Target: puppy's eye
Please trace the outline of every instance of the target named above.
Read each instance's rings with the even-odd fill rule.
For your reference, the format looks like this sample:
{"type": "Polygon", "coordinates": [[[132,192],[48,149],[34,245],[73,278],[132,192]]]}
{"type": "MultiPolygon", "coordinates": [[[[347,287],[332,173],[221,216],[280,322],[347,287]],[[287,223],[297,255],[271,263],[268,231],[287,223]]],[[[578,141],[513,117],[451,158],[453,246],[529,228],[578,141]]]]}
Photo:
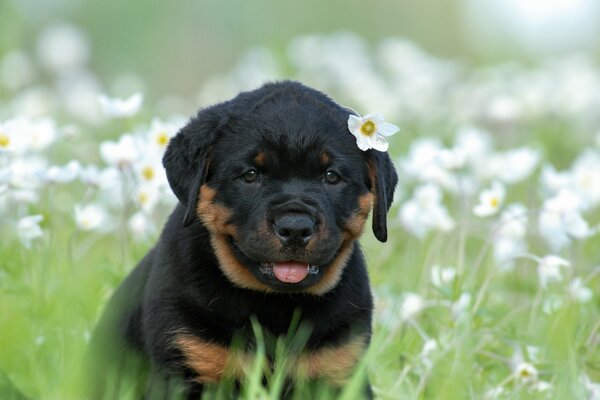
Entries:
{"type": "Polygon", "coordinates": [[[252,183],[257,181],[259,175],[257,170],[255,169],[250,169],[242,174],[241,177],[244,182],[248,183],[252,183]]]}
{"type": "Polygon", "coordinates": [[[327,183],[332,184],[337,184],[341,179],[341,177],[339,175],[339,174],[332,170],[328,170],[325,174],[325,179],[327,183]]]}

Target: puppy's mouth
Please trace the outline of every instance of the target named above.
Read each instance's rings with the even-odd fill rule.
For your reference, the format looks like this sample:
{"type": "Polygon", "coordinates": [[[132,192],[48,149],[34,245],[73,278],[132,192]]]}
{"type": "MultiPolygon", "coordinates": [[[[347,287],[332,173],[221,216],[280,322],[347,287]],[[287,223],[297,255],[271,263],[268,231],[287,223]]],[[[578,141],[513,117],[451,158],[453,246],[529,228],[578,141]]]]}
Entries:
{"type": "Polygon", "coordinates": [[[232,238],[229,238],[229,243],[237,259],[261,282],[268,285],[274,289],[280,291],[290,291],[295,292],[305,290],[320,281],[324,266],[330,264],[332,260],[328,258],[322,262],[315,260],[310,260],[303,257],[289,259],[259,260],[246,254],[232,238]]]}
{"type": "Polygon", "coordinates": [[[315,265],[311,265],[305,262],[293,261],[287,261],[289,262],[266,263],[261,263],[259,269],[262,274],[273,277],[282,283],[291,284],[296,284],[301,282],[310,275],[318,275],[319,271],[319,267],[315,265]]]}

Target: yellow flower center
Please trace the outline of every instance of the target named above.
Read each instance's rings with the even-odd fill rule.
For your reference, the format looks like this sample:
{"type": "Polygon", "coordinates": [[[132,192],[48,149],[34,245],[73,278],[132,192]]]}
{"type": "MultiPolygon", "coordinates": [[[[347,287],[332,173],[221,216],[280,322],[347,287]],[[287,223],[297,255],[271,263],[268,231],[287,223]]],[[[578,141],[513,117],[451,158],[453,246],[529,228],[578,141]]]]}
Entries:
{"type": "Polygon", "coordinates": [[[166,146],[169,140],[169,136],[166,134],[167,133],[163,131],[159,133],[156,139],[157,142],[159,146],[163,147],[166,146]]]}
{"type": "Polygon", "coordinates": [[[149,181],[152,180],[155,174],[153,167],[147,166],[142,169],[142,174],[143,178],[149,181]]]}
{"type": "Polygon", "coordinates": [[[519,376],[522,378],[528,378],[532,376],[532,375],[528,369],[526,368],[521,368],[519,372],[519,376]]]}
{"type": "Polygon", "coordinates": [[[372,136],[375,132],[377,127],[375,123],[370,120],[368,120],[362,124],[360,128],[361,133],[366,136],[372,136]]]}
{"type": "Polygon", "coordinates": [[[7,148],[10,144],[10,139],[7,135],[0,133],[0,148],[7,148]]]}
{"type": "Polygon", "coordinates": [[[499,202],[498,198],[494,197],[492,199],[491,197],[490,203],[492,207],[497,208],[499,204],[499,202]]]}
{"type": "Polygon", "coordinates": [[[142,192],[140,193],[139,194],[138,199],[140,203],[141,204],[143,205],[147,203],[149,199],[148,193],[142,192]]]}

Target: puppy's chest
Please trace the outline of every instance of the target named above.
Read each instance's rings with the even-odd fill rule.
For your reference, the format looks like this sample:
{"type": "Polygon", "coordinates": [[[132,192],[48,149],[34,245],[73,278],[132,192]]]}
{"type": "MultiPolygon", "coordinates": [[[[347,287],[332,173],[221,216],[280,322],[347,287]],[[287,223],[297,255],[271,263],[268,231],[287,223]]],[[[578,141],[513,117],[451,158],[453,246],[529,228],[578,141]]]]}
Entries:
{"type": "Polygon", "coordinates": [[[294,335],[286,337],[277,337],[265,332],[259,334],[260,344],[253,340],[243,345],[245,339],[242,335],[228,345],[219,344],[202,337],[182,332],[176,335],[174,343],[181,353],[183,364],[194,373],[194,380],[200,383],[217,383],[224,378],[242,379],[258,369],[270,375],[277,365],[277,372],[284,374],[294,380],[323,379],[334,385],[343,385],[351,374],[368,344],[368,337],[359,335],[352,336],[340,341],[316,347],[307,346],[301,329],[294,335]]]}
{"type": "Polygon", "coordinates": [[[181,330],[174,338],[174,343],[179,350],[186,366],[195,373],[197,381],[201,383],[216,383],[226,376],[241,379],[255,368],[272,369],[274,365],[284,365],[286,375],[294,379],[308,379],[323,378],[334,384],[342,384],[352,371],[360,356],[368,344],[368,336],[359,334],[351,335],[346,324],[338,323],[331,319],[323,318],[318,308],[280,299],[271,299],[267,296],[264,300],[247,303],[235,298],[229,298],[227,311],[215,300],[208,308],[204,319],[204,326],[198,326],[192,331],[181,330]],[[256,364],[262,358],[263,365],[256,364]]]}

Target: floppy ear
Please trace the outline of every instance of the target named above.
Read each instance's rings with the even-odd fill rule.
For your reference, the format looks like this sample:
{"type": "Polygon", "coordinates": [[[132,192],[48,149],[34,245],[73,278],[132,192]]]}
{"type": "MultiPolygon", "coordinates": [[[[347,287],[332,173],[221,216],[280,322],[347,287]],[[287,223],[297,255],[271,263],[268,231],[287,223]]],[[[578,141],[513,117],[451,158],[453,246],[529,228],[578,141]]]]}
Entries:
{"type": "Polygon", "coordinates": [[[185,207],[186,211],[183,222],[183,226],[189,226],[194,222],[196,205],[198,203],[200,186],[205,182],[208,171],[210,151],[218,136],[219,131],[228,120],[222,116],[213,107],[201,111],[171,139],[162,160],[169,184],[181,204],[185,207]]]}
{"type": "Polygon", "coordinates": [[[387,152],[381,152],[374,150],[368,150],[368,167],[372,193],[374,194],[374,204],[372,220],[372,228],[376,238],[382,242],[387,242],[387,213],[391,205],[398,179],[394,166],[387,152]]]}

